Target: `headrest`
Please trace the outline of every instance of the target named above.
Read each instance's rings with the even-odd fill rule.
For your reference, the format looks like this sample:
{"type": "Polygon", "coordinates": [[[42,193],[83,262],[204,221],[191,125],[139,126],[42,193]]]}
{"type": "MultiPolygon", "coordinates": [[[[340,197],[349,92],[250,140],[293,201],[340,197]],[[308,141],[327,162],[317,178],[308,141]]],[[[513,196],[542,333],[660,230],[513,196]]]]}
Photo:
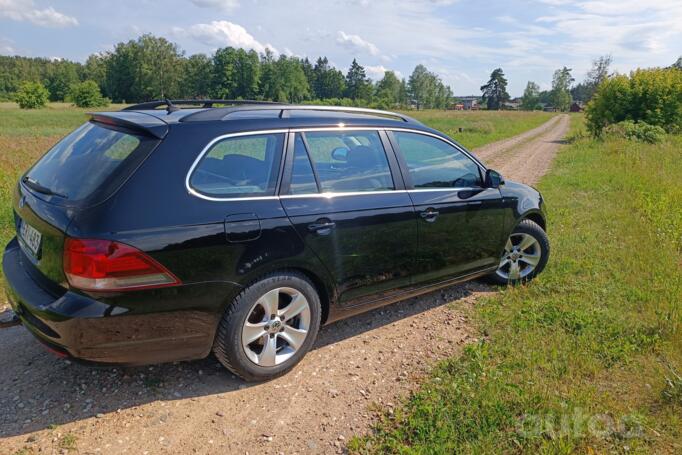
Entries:
{"type": "Polygon", "coordinates": [[[381,155],[383,151],[367,146],[360,145],[352,148],[348,151],[347,158],[347,164],[352,167],[371,168],[382,164],[382,159],[381,155]]]}

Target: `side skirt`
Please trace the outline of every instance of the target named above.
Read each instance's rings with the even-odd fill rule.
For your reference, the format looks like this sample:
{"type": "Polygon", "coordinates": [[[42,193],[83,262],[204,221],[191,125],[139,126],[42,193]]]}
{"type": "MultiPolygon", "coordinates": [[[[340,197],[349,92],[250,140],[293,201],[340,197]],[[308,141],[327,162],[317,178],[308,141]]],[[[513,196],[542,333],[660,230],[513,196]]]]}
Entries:
{"type": "Polygon", "coordinates": [[[496,270],[497,266],[481,270],[476,272],[424,286],[408,289],[401,293],[384,299],[375,300],[351,307],[343,308],[335,306],[330,309],[330,313],[325,325],[381,307],[422,295],[426,294],[460,283],[468,281],[490,274],[496,270]]]}

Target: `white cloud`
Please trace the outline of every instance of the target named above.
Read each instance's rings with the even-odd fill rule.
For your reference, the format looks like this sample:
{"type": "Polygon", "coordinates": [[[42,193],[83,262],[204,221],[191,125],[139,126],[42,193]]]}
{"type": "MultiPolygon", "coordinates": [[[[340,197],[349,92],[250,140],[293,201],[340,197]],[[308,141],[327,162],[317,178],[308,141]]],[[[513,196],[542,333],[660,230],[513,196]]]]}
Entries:
{"type": "Polygon", "coordinates": [[[637,61],[651,54],[673,53],[681,50],[679,44],[682,39],[682,4],[677,0],[651,0],[644,3],[639,0],[599,1],[582,1],[572,6],[556,8],[553,13],[536,18],[536,22],[546,25],[564,38],[560,50],[574,56],[594,56],[611,52],[619,59],[637,61]]]}
{"type": "Polygon", "coordinates": [[[64,14],[57,11],[52,7],[41,9],[36,8],[32,0],[0,0],[0,18],[6,18],[15,21],[23,22],[27,21],[35,25],[47,27],[64,27],[77,26],[78,22],[76,18],[64,14]]]}
{"type": "Polygon", "coordinates": [[[239,7],[239,0],[190,0],[194,5],[203,8],[212,8],[219,9],[225,11],[230,12],[234,10],[239,7]]]}
{"type": "Polygon", "coordinates": [[[374,66],[368,65],[370,66],[364,66],[365,71],[368,77],[369,77],[373,80],[377,81],[383,78],[386,71],[393,71],[399,79],[402,77],[402,73],[400,71],[392,70],[383,66],[384,65],[378,65],[374,66]]]}
{"type": "Polygon", "coordinates": [[[370,42],[362,38],[358,35],[351,34],[347,34],[343,31],[338,31],[336,42],[341,45],[352,51],[360,51],[369,53],[371,55],[375,56],[379,54],[379,50],[377,46],[370,42]]]}
{"type": "Polygon", "coordinates": [[[251,50],[262,53],[268,48],[276,54],[280,54],[272,44],[258,42],[243,26],[227,21],[221,20],[219,21],[213,21],[207,24],[195,24],[185,29],[177,27],[173,29],[174,34],[182,36],[188,36],[198,41],[211,46],[222,47],[229,46],[251,50]]]}

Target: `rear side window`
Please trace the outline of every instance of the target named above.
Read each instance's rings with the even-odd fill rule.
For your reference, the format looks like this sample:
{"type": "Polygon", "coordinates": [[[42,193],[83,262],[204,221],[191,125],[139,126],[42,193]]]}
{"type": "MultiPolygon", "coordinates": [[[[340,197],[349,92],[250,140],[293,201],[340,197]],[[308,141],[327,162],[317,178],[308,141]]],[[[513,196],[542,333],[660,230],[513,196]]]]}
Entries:
{"type": "Polygon", "coordinates": [[[273,133],[233,137],[221,140],[212,145],[193,171],[189,182],[191,187],[201,193],[209,196],[228,197],[273,196],[275,192],[282,151],[284,134],[280,133],[273,133]]]}
{"type": "Polygon", "coordinates": [[[78,201],[88,197],[102,186],[127,161],[133,158],[133,155],[143,155],[151,150],[159,140],[88,122],[80,127],[60,141],[41,158],[25,175],[30,181],[70,201],[78,201]]]}
{"type": "Polygon", "coordinates": [[[313,177],[317,177],[322,192],[350,192],[392,190],[394,185],[387,158],[377,131],[320,131],[318,132],[297,133],[295,156],[291,182],[291,194],[306,192],[314,192],[318,190],[311,185],[310,174],[303,163],[309,157],[312,162],[313,177]],[[301,163],[297,164],[298,159],[301,163]]]}
{"type": "Polygon", "coordinates": [[[414,188],[444,188],[481,186],[481,177],[479,167],[473,160],[456,148],[444,141],[427,135],[397,131],[393,133],[397,140],[400,151],[407,165],[414,188]]]}

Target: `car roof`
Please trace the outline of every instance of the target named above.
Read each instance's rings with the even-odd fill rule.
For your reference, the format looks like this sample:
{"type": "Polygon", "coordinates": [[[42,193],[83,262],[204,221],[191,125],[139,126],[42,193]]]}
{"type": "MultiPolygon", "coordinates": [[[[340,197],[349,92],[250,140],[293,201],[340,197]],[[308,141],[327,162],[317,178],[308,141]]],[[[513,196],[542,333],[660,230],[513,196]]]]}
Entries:
{"type": "Polygon", "coordinates": [[[121,122],[126,128],[136,127],[160,138],[166,135],[168,127],[201,123],[219,124],[224,131],[242,131],[265,129],[280,129],[347,126],[354,127],[403,128],[427,131],[449,139],[442,133],[427,127],[420,122],[404,114],[395,112],[354,107],[317,105],[301,105],[254,101],[232,100],[165,100],[137,104],[115,112],[99,112],[91,114],[94,121],[113,123],[121,122]],[[179,106],[189,106],[184,109],[179,106]]]}

